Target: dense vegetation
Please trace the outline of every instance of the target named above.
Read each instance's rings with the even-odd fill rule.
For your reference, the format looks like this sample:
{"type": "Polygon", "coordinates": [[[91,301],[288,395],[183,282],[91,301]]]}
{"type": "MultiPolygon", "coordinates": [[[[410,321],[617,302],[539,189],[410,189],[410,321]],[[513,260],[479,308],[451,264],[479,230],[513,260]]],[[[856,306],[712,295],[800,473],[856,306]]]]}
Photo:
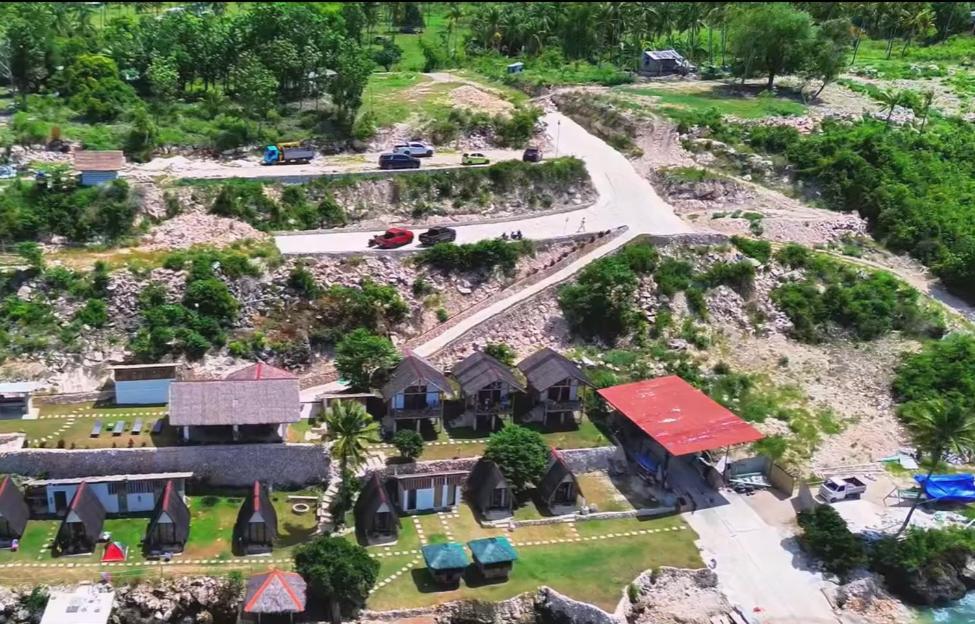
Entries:
{"type": "Polygon", "coordinates": [[[804,547],[823,562],[827,571],[845,580],[851,572],[865,564],[867,559],[863,542],[849,530],[846,522],[831,505],[820,505],[811,510],[800,512],[798,516],[798,522],[802,530],[801,540],[804,547]]]}
{"type": "Polygon", "coordinates": [[[49,139],[53,126],[65,125],[64,137],[82,139],[96,147],[126,146],[132,155],[145,157],[156,143],[204,143],[220,150],[243,145],[262,135],[275,136],[265,125],[280,122],[279,106],[327,93],[331,105],[300,120],[308,132],[326,123],[349,129],[360,105],[363,88],[373,65],[369,52],[360,42],[369,4],[262,3],[231,11],[228,2],[196,3],[192,9],[151,14],[151,3],[132,3],[136,14],[124,13],[95,26],[96,8],[85,3],[8,3],[1,8],[4,48],[10,51],[9,74],[21,108],[27,115],[14,130],[18,138],[49,139]],[[82,128],[76,123],[109,122],[115,125],[82,128]]]}
{"type": "Polygon", "coordinates": [[[486,239],[475,243],[458,244],[450,243],[439,243],[417,254],[415,258],[416,263],[446,272],[492,271],[499,270],[506,274],[513,274],[519,258],[535,253],[533,244],[529,239],[511,242],[494,239],[486,239]]]}
{"type": "Polygon", "coordinates": [[[894,394],[904,408],[934,400],[940,400],[968,411],[975,409],[975,337],[966,333],[956,333],[937,341],[927,342],[919,352],[906,355],[897,370],[893,386],[894,394]]]}
{"type": "Polygon", "coordinates": [[[919,299],[918,292],[886,272],[857,270],[845,264],[797,245],[788,245],[777,253],[777,260],[791,268],[805,270],[804,280],[779,285],[772,292],[772,299],[786,314],[793,323],[792,335],[801,341],[814,342],[822,340],[830,333],[830,325],[848,330],[859,340],[872,340],[895,330],[918,336],[938,337],[945,331],[944,322],[939,312],[929,307],[919,299]]]}

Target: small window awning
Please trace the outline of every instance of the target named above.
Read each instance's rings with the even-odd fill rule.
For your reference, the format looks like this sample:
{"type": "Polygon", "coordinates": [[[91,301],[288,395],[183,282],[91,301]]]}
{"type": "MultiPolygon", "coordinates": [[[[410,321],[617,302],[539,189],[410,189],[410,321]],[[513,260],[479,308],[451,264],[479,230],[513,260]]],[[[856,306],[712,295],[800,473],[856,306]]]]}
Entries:
{"type": "Polygon", "coordinates": [[[677,376],[667,376],[597,390],[599,394],[615,409],[674,456],[686,455],[733,445],[754,442],[765,437],[757,429],[713,400],[705,394],[677,376]]]}

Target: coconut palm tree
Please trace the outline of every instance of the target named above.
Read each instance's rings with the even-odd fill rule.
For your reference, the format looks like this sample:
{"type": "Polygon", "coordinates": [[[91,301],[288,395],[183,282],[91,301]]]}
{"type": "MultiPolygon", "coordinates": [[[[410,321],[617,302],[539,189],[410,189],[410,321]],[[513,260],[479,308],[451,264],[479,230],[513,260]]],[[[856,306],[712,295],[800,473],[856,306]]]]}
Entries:
{"type": "MultiPolygon", "coordinates": [[[[975,412],[964,407],[957,401],[946,402],[940,398],[907,404],[902,413],[913,442],[922,455],[927,455],[930,464],[925,480],[930,478],[947,452],[963,453],[975,450],[975,412]]],[[[898,531],[898,536],[909,526],[911,518],[920,501],[920,497],[916,497],[902,525],[898,531]]]]}
{"type": "Polygon", "coordinates": [[[928,89],[921,93],[921,107],[917,112],[921,118],[921,123],[920,130],[923,132],[930,113],[930,110],[933,102],[934,94],[933,90],[928,89]]]}
{"type": "Polygon", "coordinates": [[[378,423],[366,411],[363,405],[357,402],[338,401],[326,412],[325,419],[330,438],[334,440],[331,452],[339,460],[342,474],[346,474],[346,470],[354,470],[365,462],[368,452],[368,445],[379,442],[378,435],[378,423]]]}
{"type": "Polygon", "coordinates": [[[901,91],[893,89],[886,89],[877,93],[876,98],[884,105],[884,109],[889,110],[885,121],[889,125],[894,109],[904,100],[904,93],[901,91]]]}

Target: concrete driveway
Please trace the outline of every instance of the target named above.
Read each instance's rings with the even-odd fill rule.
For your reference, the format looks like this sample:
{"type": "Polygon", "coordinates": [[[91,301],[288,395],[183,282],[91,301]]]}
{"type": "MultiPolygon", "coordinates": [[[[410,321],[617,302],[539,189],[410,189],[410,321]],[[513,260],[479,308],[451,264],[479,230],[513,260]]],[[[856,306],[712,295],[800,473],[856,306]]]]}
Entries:
{"type": "MultiPolygon", "coordinates": [[[[558,155],[573,155],[584,161],[600,198],[594,205],[570,212],[498,222],[457,226],[457,244],[500,237],[502,233],[521,230],[525,237],[538,240],[580,233],[598,232],[626,225],[634,233],[672,234],[689,232],[693,229],[675,215],[672,208],[658,196],[648,181],[637,173],[626,157],[564,115],[553,111],[544,117],[552,145],[558,143],[558,155]]],[[[283,254],[356,252],[369,252],[367,245],[369,234],[361,232],[328,231],[309,233],[292,233],[276,236],[275,241],[283,254]]],[[[418,242],[405,248],[417,248],[418,242]]]]}

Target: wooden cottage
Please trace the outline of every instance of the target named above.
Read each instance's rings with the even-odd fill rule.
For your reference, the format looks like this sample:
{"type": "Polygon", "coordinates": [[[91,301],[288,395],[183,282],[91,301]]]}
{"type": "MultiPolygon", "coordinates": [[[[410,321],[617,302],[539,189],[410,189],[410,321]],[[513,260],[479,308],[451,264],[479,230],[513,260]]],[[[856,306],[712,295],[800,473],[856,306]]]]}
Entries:
{"type": "Polygon", "coordinates": [[[383,434],[390,435],[402,429],[410,428],[420,432],[422,427],[428,423],[435,431],[442,422],[444,397],[453,393],[448,379],[430,363],[415,354],[408,353],[391,373],[389,381],[381,388],[381,394],[386,406],[386,414],[382,421],[383,434]]]}
{"type": "Polygon", "coordinates": [[[507,538],[502,536],[473,540],[468,543],[476,568],[482,578],[492,580],[507,579],[513,566],[513,562],[517,559],[516,551],[507,538]]]}
{"type": "Polygon", "coordinates": [[[506,480],[498,466],[494,462],[482,458],[476,463],[469,476],[467,483],[467,496],[474,510],[487,520],[496,520],[511,517],[513,508],[513,494],[506,480]]]}
{"type": "Polygon", "coordinates": [[[525,392],[525,387],[508,366],[487,354],[477,350],[454,367],[452,374],[460,386],[464,399],[464,414],[454,421],[457,425],[471,427],[476,430],[494,431],[502,424],[502,420],[511,413],[512,399],[513,392],[525,392]]]}
{"type": "Polygon", "coordinates": [[[181,440],[185,442],[217,443],[230,442],[281,442],[287,439],[288,425],[301,420],[301,408],[298,378],[289,372],[260,362],[228,374],[223,380],[172,381],[169,386],[169,424],[179,428],[181,440]]]}
{"type": "Polygon", "coordinates": [[[390,478],[391,490],[395,492],[397,506],[404,513],[408,514],[447,510],[452,508],[460,501],[463,483],[468,474],[465,470],[433,473],[397,475],[390,478]]]}
{"type": "Polygon", "coordinates": [[[74,153],[74,168],[80,175],[80,185],[85,186],[94,186],[109,183],[117,179],[119,171],[125,167],[125,158],[122,150],[106,150],[102,151],[92,150],[83,150],[74,153]]]}
{"type": "Polygon", "coordinates": [[[304,613],[307,602],[307,584],[298,573],[272,570],[267,573],[253,576],[248,579],[242,604],[240,622],[258,622],[262,624],[271,624],[277,622],[293,622],[295,614],[304,613]]]}
{"type": "Polygon", "coordinates": [[[528,382],[528,393],[531,404],[530,411],[522,418],[528,422],[538,422],[547,427],[577,422],[581,416],[582,404],[579,392],[581,387],[590,384],[584,374],[572,361],[550,348],[543,348],[524,359],[517,365],[528,382]]]}
{"type": "Polygon", "coordinates": [[[144,548],[147,553],[155,555],[166,553],[177,553],[182,552],[189,535],[190,521],[190,513],[181,494],[172,481],[168,481],[165,486],[162,495],[159,499],[151,517],[144,541],[144,548]]]}
{"type": "Polygon", "coordinates": [[[536,493],[542,506],[548,510],[552,515],[562,515],[574,513],[578,510],[580,491],[576,478],[558,452],[553,450],[550,463],[547,470],[537,486],[536,493]]]}
{"type": "Polygon", "coordinates": [[[259,554],[271,552],[277,536],[277,521],[276,512],[271,502],[267,489],[255,480],[251,490],[240,508],[234,529],[234,541],[235,551],[241,554],[259,554]]]}
{"type": "Polygon", "coordinates": [[[92,489],[88,486],[87,482],[82,482],[78,487],[67,509],[55,539],[55,550],[57,554],[69,555],[93,552],[100,539],[106,514],[105,509],[92,489]]]}
{"type": "Polygon", "coordinates": [[[423,557],[429,572],[436,583],[446,588],[455,588],[459,586],[460,579],[470,562],[464,549],[459,543],[438,543],[423,546],[421,550],[423,557]]]}
{"type": "Polygon", "coordinates": [[[20,540],[26,527],[29,517],[29,510],[22,493],[9,477],[4,477],[0,484],[0,548],[9,548],[14,540],[20,540]]]}
{"type": "Polygon", "coordinates": [[[363,545],[385,544],[394,542],[398,539],[399,517],[383,482],[377,474],[373,473],[363,486],[357,499],[353,510],[356,524],[356,533],[359,540],[363,545]]]}

